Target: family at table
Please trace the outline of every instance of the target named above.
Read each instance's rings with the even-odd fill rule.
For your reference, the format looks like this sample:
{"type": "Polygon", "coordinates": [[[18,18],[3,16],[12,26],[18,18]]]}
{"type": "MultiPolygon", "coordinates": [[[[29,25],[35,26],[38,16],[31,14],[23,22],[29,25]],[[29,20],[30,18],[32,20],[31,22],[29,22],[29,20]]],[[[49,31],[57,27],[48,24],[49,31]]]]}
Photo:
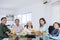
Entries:
{"type": "Polygon", "coordinates": [[[27,25],[24,25],[24,27],[20,24],[20,20],[19,19],[15,19],[15,21],[14,26],[13,24],[11,29],[10,29],[6,26],[7,18],[6,17],[2,17],[1,19],[0,28],[0,40],[3,40],[5,38],[11,38],[9,37],[13,38],[10,40],[19,40],[21,38],[25,38],[23,37],[28,38],[25,40],[32,40],[34,38],[39,37],[39,40],[50,40],[48,39],[56,40],[60,40],[60,23],[58,22],[54,22],[52,26],[49,26],[44,18],[40,18],[39,21],[39,29],[38,30],[34,29],[34,27],[31,21],[29,21],[25,24],[27,25]]]}

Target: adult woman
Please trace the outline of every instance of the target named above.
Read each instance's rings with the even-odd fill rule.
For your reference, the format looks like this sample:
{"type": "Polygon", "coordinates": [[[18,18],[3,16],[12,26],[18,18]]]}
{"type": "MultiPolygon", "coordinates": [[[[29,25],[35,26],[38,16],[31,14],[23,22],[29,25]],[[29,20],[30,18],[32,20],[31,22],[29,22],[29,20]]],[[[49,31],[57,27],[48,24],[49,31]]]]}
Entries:
{"type": "Polygon", "coordinates": [[[49,36],[51,37],[49,38],[52,38],[54,40],[60,40],[60,24],[57,22],[56,21],[53,25],[54,29],[49,36]]]}
{"type": "Polygon", "coordinates": [[[46,31],[48,27],[46,23],[46,20],[44,18],[40,18],[39,21],[40,26],[39,30],[40,34],[40,40],[48,40],[46,36],[46,31]]]}
{"type": "Polygon", "coordinates": [[[24,31],[26,35],[27,33],[26,38],[27,36],[27,40],[33,40],[31,39],[36,36],[32,35],[31,35],[33,30],[33,26],[31,22],[32,21],[28,21],[26,25],[25,26],[24,31]]]}

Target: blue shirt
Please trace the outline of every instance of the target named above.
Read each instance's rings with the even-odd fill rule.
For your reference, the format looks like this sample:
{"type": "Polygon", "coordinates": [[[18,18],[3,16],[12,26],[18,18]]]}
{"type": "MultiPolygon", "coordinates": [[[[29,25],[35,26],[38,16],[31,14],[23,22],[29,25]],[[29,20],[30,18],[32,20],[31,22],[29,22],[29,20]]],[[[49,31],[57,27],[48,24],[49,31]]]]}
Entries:
{"type": "MultiPolygon", "coordinates": [[[[41,32],[46,31],[48,30],[48,26],[49,25],[45,24],[43,26],[39,28],[40,33],[41,32]]],[[[47,35],[47,32],[46,33],[47,35]]]]}
{"type": "Polygon", "coordinates": [[[48,28],[46,31],[47,35],[46,33],[47,37],[49,37],[53,39],[60,40],[60,29],[59,31],[59,35],[57,36],[55,36],[49,35],[48,28]]]}
{"type": "Polygon", "coordinates": [[[60,31],[58,36],[55,36],[49,35],[49,37],[57,40],[60,40],[60,31]]]}

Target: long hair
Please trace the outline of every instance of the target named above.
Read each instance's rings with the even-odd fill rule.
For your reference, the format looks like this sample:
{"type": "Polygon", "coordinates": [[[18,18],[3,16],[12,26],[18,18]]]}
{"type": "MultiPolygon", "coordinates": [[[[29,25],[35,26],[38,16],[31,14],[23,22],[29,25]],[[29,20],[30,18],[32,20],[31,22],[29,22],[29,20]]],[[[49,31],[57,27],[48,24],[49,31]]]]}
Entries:
{"type": "MultiPolygon", "coordinates": [[[[26,27],[28,30],[28,24],[27,24],[23,27],[26,27]]],[[[33,25],[31,25],[31,30],[33,27],[33,25]]]]}
{"type": "MultiPolygon", "coordinates": [[[[44,18],[40,18],[39,21],[39,23],[41,19],[42,20],[44,21],[44,24],[46,24],[46,20],[44,18]]],[[[40,28],[42,26],[40,22],[40,28]]]]}

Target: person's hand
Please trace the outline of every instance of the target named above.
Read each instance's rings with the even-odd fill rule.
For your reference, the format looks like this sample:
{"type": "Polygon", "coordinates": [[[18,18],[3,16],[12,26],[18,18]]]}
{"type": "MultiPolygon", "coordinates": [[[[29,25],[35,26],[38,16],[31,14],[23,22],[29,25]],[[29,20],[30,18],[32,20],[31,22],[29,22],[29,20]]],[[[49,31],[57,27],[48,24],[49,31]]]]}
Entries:
{"type": "Polygon", "coordinates": [[[39,31],[38,31],[35,33],[37,36],[42,34],[41,33],[40,31],[39,31]]]}
{"type": "Polygon", "coordinates": [[[9,34],[9,32],[4,32],[7,34],[9,34]]]}
{"type": "Polygon", "coordinates": [[[44,31],[43,30],[42,35],[45,35],[46,33],[46,31],[44,31]]]}

